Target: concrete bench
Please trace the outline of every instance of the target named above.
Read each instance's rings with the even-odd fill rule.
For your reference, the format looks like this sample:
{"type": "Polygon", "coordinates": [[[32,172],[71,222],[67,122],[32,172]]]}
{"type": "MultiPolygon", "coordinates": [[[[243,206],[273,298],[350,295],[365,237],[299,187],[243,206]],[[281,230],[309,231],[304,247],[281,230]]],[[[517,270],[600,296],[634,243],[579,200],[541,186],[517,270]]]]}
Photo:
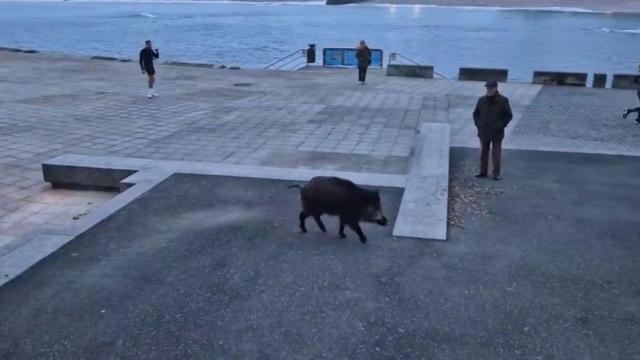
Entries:
{"type": "Polygon", "coordinates": [[[640,74],[614,74],[613,77],[612,88],[623,89],[640,89],[640,84],[636,82],[640,74]]]}
{"type": "Polygon", "coordinates": [[[607,79],[607,74],[603,73],[595,73],[593,79],[592,87],[595,88],[604,88],[606,87],[607,79]]]}
{"type": "Polygon", "coordinates": [[[90,59],[94,60],[111,61],[115,61],[119,60],[115,57],[107,56],[91,56],[90,59]]]}
{"type": "Polygon", "coordinates": [[[434,67],[425,65],[410,65],[394,64],[390,64],[387,68],[387,76],[415,77],[418,78],[434,78],[434,67]]]}
{"type": "Polygon", "coordinates": [[[168,61],[168,62],[163,63],[167,65],[180,66],[188,67],[205,68],[214,68],[215,66],[216,65],[205,63],[192,63],[188,62],[172,61],[168,61]]]}
{"type": "Polygon", "coordinates": [[[506,82],[508,79],[508,69],[478,68],[463,67],[459,69],[458,78],[459,80],[468,81],[491,81],[506,82]]]}
{"type": "Polygon", "coordinates": [[[533,78],[533,84],[554,85],[577,86],[586,87],[588,74],[586,73],[563,72],[549,71],[534,71],[533,78]]]}

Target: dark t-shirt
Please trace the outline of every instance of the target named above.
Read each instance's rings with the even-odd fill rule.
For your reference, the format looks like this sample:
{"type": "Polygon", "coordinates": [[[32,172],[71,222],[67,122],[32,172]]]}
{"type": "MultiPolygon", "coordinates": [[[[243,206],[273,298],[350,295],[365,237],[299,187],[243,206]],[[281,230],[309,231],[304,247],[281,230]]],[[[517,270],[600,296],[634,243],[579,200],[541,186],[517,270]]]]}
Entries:
{"type": "Polygon", "coordinates": [[[154,50],[144,47],[140,52],[139,58],[140,66],[143,71],[152,72],[154,71],[153,60],[159,58],[159,54],[158,50],[154,50]]]}

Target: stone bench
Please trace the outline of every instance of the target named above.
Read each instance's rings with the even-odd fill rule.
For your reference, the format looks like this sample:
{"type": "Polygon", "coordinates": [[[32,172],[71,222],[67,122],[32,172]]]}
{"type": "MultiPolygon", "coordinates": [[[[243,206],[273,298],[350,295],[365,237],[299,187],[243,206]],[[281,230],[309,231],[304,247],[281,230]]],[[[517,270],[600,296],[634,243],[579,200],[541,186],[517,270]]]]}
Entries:
{"type": "Polygon", "coordinates": [[[412,65],[394,64],[390,64],[387,68],[387,76],[415,77],[418,78],[434,78],[434,67],[425,65],[412,65]]]}
{"type": "Polygon", "coordinates": [[[603,73],[595,73],[593,78],[592,87],[595,88],[604,88],[606,87],[607,79],[607,74],[603,73]]]}
{"type": "Polygon", "coordinates": [[[588,74],[586,73],[563,72],[549,71],[534,71],[533,78],[533,84],[554,85],[577,86],[586,87],[588,74]]]}
{"type": "Polygon", "coordinates": [[[489,81],[506,82],[508,79],[508,69],[478,68],[463,67],[459,69],[458,80],[469,81],[489,81]]]}
{"type": "Polygon", "coordinates": [[[108,56],[101,56],[97,55],[99,56],[91,56],[90,59],[94,60],[111,61],[117,61],[118,59],[119,58],[108,56]]]}
{"type": "Polygon", "coordinates": [[[613,77],[612,88],[623,89],[640,89],[640,85],[636,82],[640,74],[614,74],[613,77]]]}
{"type": "Polygon", "coordinates": [[[216,65],[205,63],[193,63],[189,62],[173,61],[169,61],[164,63],[166,65],[181,66],[186,67],[207,68],[214,68],[215,66],[216,65]]]}

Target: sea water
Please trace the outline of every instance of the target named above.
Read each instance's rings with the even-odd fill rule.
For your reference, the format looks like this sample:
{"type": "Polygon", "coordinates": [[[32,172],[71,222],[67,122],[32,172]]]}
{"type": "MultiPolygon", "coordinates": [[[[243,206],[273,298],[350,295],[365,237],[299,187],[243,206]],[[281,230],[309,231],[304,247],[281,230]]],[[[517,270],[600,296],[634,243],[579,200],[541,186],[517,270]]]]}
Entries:
{"type": "Polygon", "coordinates": [[[516,80],[530,80],[532,70],[556,70],[612,73],[617,72],[635,72],[640,61],[640,15],[613,14],[583,11],[579,9],[513,10],[490,8],[380,5],[326,6],[321,2],[258,3],[165,1],[99,2],[94,1],[0,2],[0,46],[17,47],[84,55],[108,55],[135,59],[145,39],[151,39],[160,50],[163,60],[208,62],[252,68],[260,68],[295,50],[304,48],[310,43],[316,44],[319,50],[326,47],[355,47],[360,39],[365,39],[371,47],[383,49],[386,56],[394,51],[423,64],[435,65],[436,71],[450,77],[456,75],[459,66],[506,68],[510,70],[510,77],[516,80]]]}

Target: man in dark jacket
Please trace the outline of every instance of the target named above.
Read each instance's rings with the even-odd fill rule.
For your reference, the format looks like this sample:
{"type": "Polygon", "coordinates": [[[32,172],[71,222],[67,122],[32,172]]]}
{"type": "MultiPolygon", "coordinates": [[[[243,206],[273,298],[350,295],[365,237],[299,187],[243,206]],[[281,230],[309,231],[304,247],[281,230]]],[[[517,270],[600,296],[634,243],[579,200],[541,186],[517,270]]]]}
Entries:
{"type": "Polygon", "coordinates": [[[153,98],[151,97],[157,96],[153,89],[155,81],[155,70],[153,60],[159,58],[159,51],[156,47],[155,51],[152,47],[152,44],[150,40],[145,41],[145,47],[140,51],[139,58],[139,62],[143,75],[145,72],[148,77],[148,85],[149,89],[148,98],[153,98]]]}
{"type": "Polygon", "coordinates": [[[361,40],[359,46],[356,51],[356,57],[358,61],[359,79],[360,84],[363,85],[365,84],[366,78],[367,69],[371,63],[372,52],[366,44],[364,40],[361,40]]]}
{"type": "Polygon", "coordinates": [[[504,137],[504,130],[513,117],[508,98],[501,95],[498,91],[498,84],[494,81],[490,81],[485,84],[487,92],[485,96],[480,97],[473,113],[474,122],[478,130],[478,135],[481,145],[481,152],[480,173],[475,176],[478,178],[487,178],[488,170],[489,151],[492,147],[493,161],[493,172],[494,180],[500,180],[501,170],[501,153],[502,141],[504,137]]]}

